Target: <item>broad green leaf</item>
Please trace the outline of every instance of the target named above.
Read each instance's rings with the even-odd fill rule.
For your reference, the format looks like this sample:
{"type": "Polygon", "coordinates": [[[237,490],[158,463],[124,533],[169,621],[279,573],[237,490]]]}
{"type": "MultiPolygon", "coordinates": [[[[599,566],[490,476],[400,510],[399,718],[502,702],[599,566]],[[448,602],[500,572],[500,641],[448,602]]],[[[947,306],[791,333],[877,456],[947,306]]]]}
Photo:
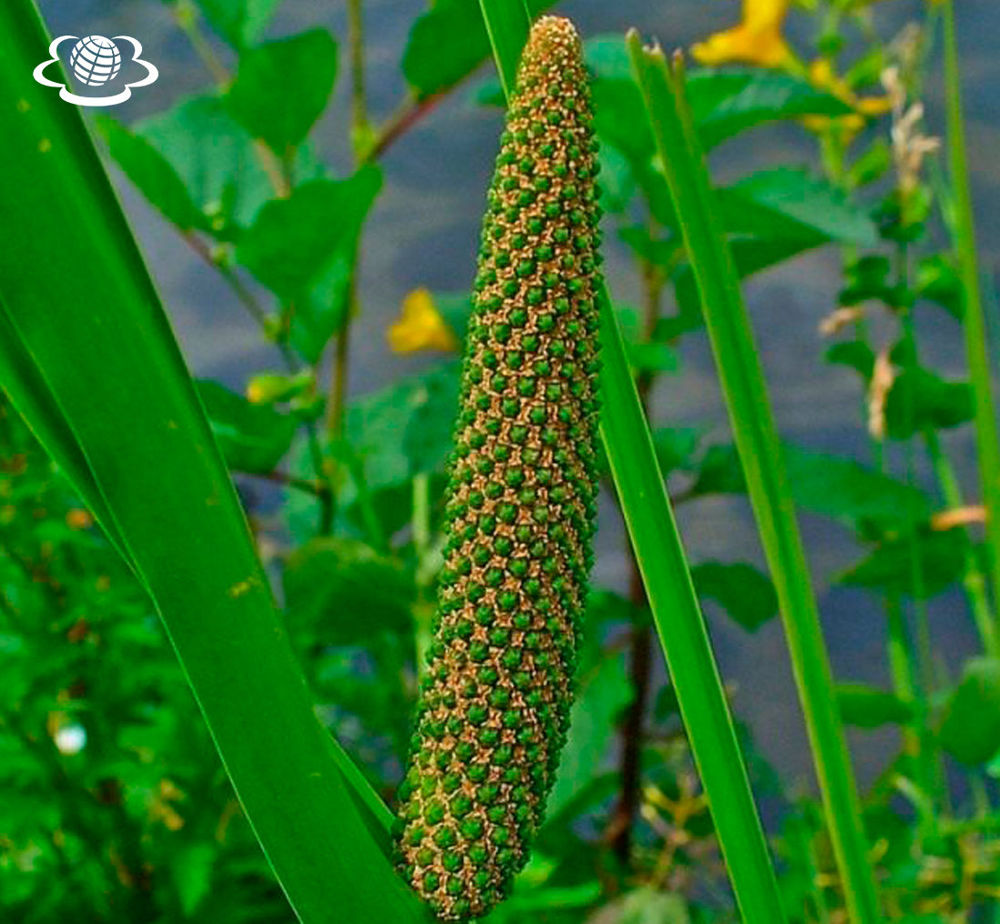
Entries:
{"type": "Polygon", "coordinates": [[[912,718],[913,709],[893,693],[859,683],[840,683],[836,687],[837,699],[842,719],[845,725],[868,729],[872,729],[892,724],[904,724],[912,718]]]}
{"type": "Polygon", "coordinates": [[[659,428],[653,432],[654,447],[664,477],[676,470],[689,470],[694,464],[701,432],[694,428],[659,428]]]}
{"type": "Polygon", "coordinates": [[[382,632],[401,635],[412,632],[411,604],[414,598],[412,578],[398,565],[357,540],[334,538],[318,538],[308,543],[289,558],[282,576],[288,621],[293,634],[307,627],[315,627],[315,637],[330,645],[347,645],[360,644],[382,632]]]}
{"type": "Polygon", "coordinates": [[[227,95],[227,104],[231,113],[253,137],[261,139],[280,157],[302,143],[325,109],[333,89],[337,72],[337,45],[330,33],[320,28],[266,43],[241,53],[237,75],[227,95]]]}
{"type": "Polygon", "coordinates": [[[298,426],[294,418],[265,405],[252,404],[243,397],[212,381],[203,380],[198,383],[200,396],[217,442],[230,469],[255,474],[271,473],[288,451],[298,426]]]}
{"type": "Polygon", "coordinates": [[[893,296],[894,286],[890,281],[891,265],[888,257],[881,255],[867,255],[847,265],[845,271],[846,285],[839,295],[839,304],[846,306],[856,305],[868,300],[879,300],[895,308],[893,296]]]}
{"type": "Polygon", "coordinates": [[[718,603],[734,621],[748,631],[753,632],[778,614],[778,602],[773,585],[769,578],[754,566],[744,563],[705,562],[692,566],[692,578],[699,597],[712,599],[718,603]]]}
{"type": "Polygon", "coordinates": [[[929,370],[917,367],[906,369],[897,376],[887,398],[885,411],[888,435],[894,439],[907,439],[914,433],[927,428],[937,429],[957,427],[972,420],[974,414],[972,389],[967,382],[946,381],[929,370]]]}
{"type": "Polygon", "coordinates": [[[407,396],[407,406],[410,412],[403,436],[403,450],[408,459],[411,472],[415,474],[435,472],[441,468],[444,455],[450,450],[455,417],[457,413],[459,388],[458,374],[454,364],[447,364],[442,371],[441,375],[424,375],[407,396]]]}
{"type": "Polygon", "coordinates": [[[953,257],[946,254],[936,254],[922,258],[918,263],[916,271],[916,290],[918,296],[941,306],[954,318],[962,319],[962,288],[961,279],[953,257]]]}
{"type": "MultiPolygon", "coordinates": [[[[811,234],[798,237],[781,238],[773,240],[732,238],[730,246],[733,262],[739,277],[743,279],[797,256],[826,242],[824,238],[811,234]]],[[[684,264],[674,273],[673,280],[678,307],[678,312],[674,317],[662,318],[657,326],[658,336],[669,340],[704,326],[697,289],[690,265],[684,264]]]]}
{"type": "MultiPolygon", "coordinates": [[[[445,91],[462,80],[484,62],[490,54],[489,37],[482,18],[478,0],[435,0],[427,11],[417,18],[412,27],[402,61],[403,74],[419,100],[445,91]]],[[[534,15],[552,5],[556,0],[530,0],[529,6],[534,15]]]]}
{"type": "Polygon", "coordinates": [[[988,762],[1000,749],[1000,660],[980,656],[966,663],[961,680],[949,698],[940,732],[940,741],[943,748],[964,764],[972,766],[988,762]]]}
{"type": "Polygon", "coordinates": [[[825,358],[830,364],[841,365],[853,369],[867,381],[870,381],[874,368],[875,354],[870,345],[866,342],[858,340],[837,342],[828,348],[825,354],[825,358]]]}
{"type": "MultiPolygon", "coordinates": [[[[785,444],[784,453],[792,494],[796,504],[809,512],[830,517],[851,525],[866,521],[890,524],[925,521],[930,515],[930,501],[922,491],[859,463],[840,456],[816,452],[785,444]]],[[[696,495],[718,493],[744,493],[745,486],[735,449],[732,445],[717,445],[707,451],[700,465],[692,491],[696,495]]]]}
{"type": "Polygon", "coordinates": [[[283,0],[197,0],[204,16],[216,32],[238,50],[255,40],[266,27],[283,0]]]}
{"type": "Polygon", "coordinates": [[[271,200],[261,209],[241,240],[237,252],[237,259],[263,284],[284,300],[290,302],[303,298],[338,256],[353,252],[362,225],[381,185],[381,173],[375,166],[365,166],[347,180],[313,180],[298,187],[289,198],[271,200]]]}
{"type": "Polygon", "coordinates": [[[561,755],[556,779],[547,803],[547,811],[556,815],[595,774],[614,740],[618,719],[635,696],[623,652],[613,656],[607,655],[590,672],[580,679],[577,696],[571,711],[569,737],[561,755]]]}
{"type": "MultiPolygon", "coordinates": [[[[751,175],[733,186],[716,191],[723,230],[729,235],[732,259],[740,278],[746,278],[830,241],[865,246],[873,245],[877,239],[875,226],[866,213],[850,202],[840,190],[804,171],[790,168],[779,168],[751,175]]],[[[660,319],[659,336],[670,339],[703,326],[698,293],[690,266],[686,263],[674,269],[673,247],[661,250],[666,270],[672,271],[678,310],[676,316],[660,319]]],[[[660,219],[674,220],[660,212],[660,219]]]]}
{"type": "Polygon", "coordinates": [[[385,388],[353,400],[347,408],[346,430],[349,441],[362,460],[369,487],[374,491],[408,482],[415,474],[440,469],[451,446],[451,431],[457,404],[458,362],[446,361],[418,374],[406,377],[385,388]]]}
{"type": "MultiPolygon", "coordinates": [[[[862,587],[889,593],[912,595],[914,590],[914,545],[909,535],[884,542],[859,563],[838,576],[837,582],[844,585],[862,587]]],[[[934,597],[959,581],[965,572],[969,545],[965,532],[959,529],[940,532],[920,531],[916,537],[916,552],[920,561],[923,597],[934,597]]]]}
{"type": "Polygon", "coordinates": [[[756,68],[728,69],[697,69],[687,75],[687,93],[693,117],[703,144],[709,149],[721,142],[749,128],[765,123],[814,115],[835,117],[853,112],[850,106],[825,91],[818,89],[804,79],[777,71],[756,68]]]}
{"type": "MultiPolygon", "coordinates": [[[[332,259],[310,286],[308,292],[295,303],[290,322],[289,341],[299,355],[310,364],[318,363],[333,334],[342,328],[350,310],[351,279],[354,271],[353,248],[346,239],[335,249],[332,259]]],[[[359,226],[354,232],[354,244],[360,231],[359,226]]]]}
{"type": "Polygon", "coordinates": [[[181,231],[207,230],[209,226],[208,220],[203,212],[197,207],[183,181],[168,161],[146,140],[111,118],[101,117],[96,124],[107,141],[110,154],[119,166],[149,201],[156,208],[181,231]]]}
{"type": "Polygon", "coordinates": [[[638,374],[652,374],[673,373],[678,370],[679,362],[677,352],[665,343],[657,341],[635,342],[626,344],[629,363],[638,374]]]}
{"type": "Polygon", "coordinates": [[[739,231],[761,238],[778,238],[797,235],[784,233],[780,227],[773,231],[754,225],[754,216],[749,215],[743,204],[748,201],[755,206],[767,209],[779,216],[792,220],[808,230],[830,240],[872,248],[878,244],[877,229],[865,210],[851,202],[844,193],[827,181],[801,169],[785,167],[755,172],[721,193],[725,226],[729,232],[739,231]]]}
{"type": "MultiPolygon", "coordinates": [[[[853,110],[847,104],[803,79],[776,71],[752,68],[722,70],[700,69],[688,73],[687,90],[695,126],[703,143],[708,149],[747,129],[770,122],[797,119],[810,115],[833,116],[850,114],[853,110]]],[[[634,158],[643,160],[652,157],[654,150],[653,138],[644,115],[641,96],[632,74],[623,37],[612,35],[591,37],[586,43],[586,61],[594,74],[595,126],[600,136],[634,158]]]]}
{"type": "MultiPolygon", "coordinates": [[[[232,116],[223,97],[215,94],[204,94],[183,98],[170,109],[140,121],[132,127],[135,133],[148,141],[170,163],[201,210],[212,217],[212,229],[215,234],[229,240],[237,236],[240,229],[250,223],[261,206],[275,195],[273,180],[264,166],[265,150],[261,150],[249,133],[232,116]]],[[[322,171],[306,145],[298,151],[294,174],[301,180],[316,178],[322,171]]]]}

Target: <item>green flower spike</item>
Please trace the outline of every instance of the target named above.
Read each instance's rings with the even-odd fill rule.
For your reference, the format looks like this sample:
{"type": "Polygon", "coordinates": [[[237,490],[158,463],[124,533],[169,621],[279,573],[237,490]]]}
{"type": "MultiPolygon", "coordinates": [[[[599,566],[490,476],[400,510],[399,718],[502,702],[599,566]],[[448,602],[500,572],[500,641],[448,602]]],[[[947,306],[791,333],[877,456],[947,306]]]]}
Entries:
{"type": "Polygon", "coordinates": [[[401,788],[397,858],[402,873],[443,921],[482,917],[508,893],[514,876],[527,860],[530,841],[540,822],[567,730],[577,640],[591,561],[596,496],[598,219],[596,143],[592,134],[589,92],[579,36],[567,19],[544,17],[533,26],[521,63],[485,217],[447,496],[448,535],[435,630],[422,690],[409,770],[401,788]]]}

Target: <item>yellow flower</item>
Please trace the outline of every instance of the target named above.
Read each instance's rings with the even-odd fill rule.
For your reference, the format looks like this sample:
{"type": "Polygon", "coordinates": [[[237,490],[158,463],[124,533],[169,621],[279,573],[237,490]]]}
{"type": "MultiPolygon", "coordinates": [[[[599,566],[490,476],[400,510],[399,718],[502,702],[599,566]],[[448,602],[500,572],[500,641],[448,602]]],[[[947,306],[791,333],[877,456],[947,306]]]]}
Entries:
{"type": "Polygon", "coordinates": [[[409,353],[431,349],[445,351],[455,351],[460,347],[457,338],[435,306],[431,293],[425,288],[418,288],[407,295],[404,299],[400,318],[389,329],[387,333],[390,347],[395,353],[409,353]]]}
{"type": "Polygon", "coordinates": [[[766,67],[778,67],[792,59],[792,52],[782,36],[782,28],[788,11],[790,0],[743,0],[742,20],[738,26],[713,34],[705,41],[692,47],[692,53],[699,62],[708,65],[717,65],[735,62],[745,63],[766,67]]]}
{"type": "Polygon", "coordinates": [[[863,129],[866,119],[883,115],[891,110],[893,102],[887,97],[858,97],[844,79],[836,74],[829,59],[820,57],[809,66],[808,76],[811,83],[816,87],[826,91],[854,109],[855,113],[839,117],[811,116],[802,120],[806,127],[817,132],[822,131],[835,124],[842,128],[848,140],[863,129]]]}

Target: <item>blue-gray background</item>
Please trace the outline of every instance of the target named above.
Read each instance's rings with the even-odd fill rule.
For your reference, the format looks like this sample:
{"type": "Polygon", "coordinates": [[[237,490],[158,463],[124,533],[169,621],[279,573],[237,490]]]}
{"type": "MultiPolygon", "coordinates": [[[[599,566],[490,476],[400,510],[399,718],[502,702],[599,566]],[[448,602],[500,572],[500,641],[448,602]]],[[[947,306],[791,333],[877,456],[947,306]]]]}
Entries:
{"type": "MultiPolygon", "coordinates": [[[[361,281],[362,314],[354,327],[349,388],[355,395],[377,388],[427,360],[392,356],[384,334],[406,292],[420,285],[444,292],[467,288],[473,272],[480,216],[499,129],[499,113],[475,106],[466,83],[390,150],[384,161],[386,186],[366,230],[361,281]]],[[[838,255],[830,250],[803,258],[751,281],[747,291],[781,429],[788,439],[818,449],[865,457],[867,441],[859,423],[860,394],[854,374],[822,365],[818,321],[832,308],[839,285],[838,255]]],[[[115,178],[193,372],[242,388],[249,373],[278,365],[218,278],[199,261],[117,172],[115,178]]],[[[750,723],[759,748],[789,779],[809,779],[809,759],[779,624],[775,620],[751,637],[711,611],[713,630],[724,674],[733,687],[737,712],[750,723]]],[[[161,70],[161,80],[115,112],[126,123],[163,108],[209,84],[209,77],[159,0],[39,0],[54,34],[134,34],[161,70]]],[[[1000,93],[1000,59],[994,54],[1000,11],[994,0],[964,0],[957,4],[966,88],[971,157],[984,268],[992,272],[1000,240],[996,216],[1000,200],[1000,93]]],[[[802,519],[837,677],[885,684],[884,623],[878,604],[859,592],[830,587],[830,577],[856,559],[859,552],[845,532],[825,520],[802,519]]],[[[565,0],[556,9],[573,17],[584,34],[619,33],[633,25],[669,46],[684,46],[738,19],[738,0],[565,0]]],[[[406,92],[399,64],[410,26],[425,0],[365,0],[370,107],[376,122],[388,116],[406,92]]],[[[680,376],[666,380],[654,396],[654,415],[661,424],[708,425],[711,436],[726,439],[724,416],[704,338],[694,337],[685,348],[680,376]]],[[[713,498],[680,511],[681,529],[693,559],[762,560],[753,524],[744,502],[713,498]]],[[[720,181],[780,162],[807,162],[816,158],[800,131],[761,129],[727,145],[712,164],[720,181]]],[[[952,667],[976,645],[961,598],[956,593],[934,601],[930,612],[938,655],[952,667]]],[[[344,3],[286,0],[270,31],[276,36],[323,24],[342,39],[346,32],[344,3]]],[[[318,155],[340,174],[350,169],[346,132],[348,81],[340,79],[333,104],[314,135],[318,155]]],[[[627,575],[623,526],[607,500],[602,513],[597,583],[623,588],[627,575]]],[[[952,322],[928,320],[921,325],[921,347],[946,376],[964,374],[959,330],[952,322]]],[[[852,733],[852,749],[862,782],[871,781],[894,742],[892,733],[852,733]]],[[[921,9],[925,0],[892,0],[875,6],[881,35],[892,36],[921,9]]],[[[608,279],[616,299],[636,303],[638,283],[622,251],[611,248],[608,279]]],[[[975,496],[971,442],[967,434],[948,438],[969,493],[975,496]]],[[[934,135],[943,131],[938,73],[928,84],[928,129],[934,135]]],[[[792,40],[807,38],[814,21],[800,11],[791,17],[792,40]]]]}

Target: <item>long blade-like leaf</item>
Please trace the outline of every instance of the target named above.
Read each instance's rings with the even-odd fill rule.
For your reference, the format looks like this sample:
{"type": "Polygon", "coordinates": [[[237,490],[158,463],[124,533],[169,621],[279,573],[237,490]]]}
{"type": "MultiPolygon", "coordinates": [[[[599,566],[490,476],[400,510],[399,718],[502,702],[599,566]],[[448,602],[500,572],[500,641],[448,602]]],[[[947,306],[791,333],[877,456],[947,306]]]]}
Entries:
{"type": "MultiPolygon", "coordinates": [[[[746,921],[778,924],[785,920],[772,865],[703,616],[696,595],[641,403],[627,361],[618,323],[606,292],[601,293],[602,369],[600,383],[602,407],[601,434],[661,642],[739,906],[746,921]]],[[[528,13],[521,3],[504,0],[480,0],[505,86],[511,89],[527,29],[528,13]],[[510,23],[518,6],[523,8],[522,26],[510,23]]]]}
{"type": "Polygon", "coordinates": [[[645,50],[634,31],[627,41],[632,64],[640,84],[696,280],[735,439],[746,476],[749,493],[777,594],[829,825],[851,919],[868,924],[880,920],[876,891],[867,853],[854,779],[834,693],[832,675],[764,377],[732,258],[723,238],[703,154],[698,143],[684,94],[682,69],[671,71],[660,49],[645,50]]]}
{"type": "Polygon", "coordinates": [[[15,329],[9,320],[0,300],[0,385],[32,426],[36,436],[43,447],[59,464],[77,489],[82,499],[95,514],[116,550],[127,558],[124,544],[118,534],[117,526],[72,430],[15,329]]]}
{"type": "Polygon", "coordinates": [[[240,506],[155,290],[78,111],[32,80],[33,67],[47,57],[48,38],[32,0],[8,0],[0,5],[0,31],[8,42],[0,61],[0,178],[0,213],[8,232],[0,249],[0,296],[9,328],[23,349],[13,359],[35,368],[9,390],[38,434],[71,431],[99,495],[88,497],[150,590],[196,695],[243,806],[295,910],[303,922],[416,921],[423,915],[368,829],[337,763],[334,746],[314,715],[310,695],[257,560],[240,506]]]}
{"type": "MultiPolygon", "coordinates": [[[[963,291],[963,329],[975,407],[976,444],[983,501],[987,511],[987,547],[995,609],[1000,609],[1000,431],[993,391],[989,349],[990,343],[980,284],[976,234],[966,146],[961,86],[960,62],[953,0],[943,3],[945,71],[948,129],[949,162],[955,198],[955,242],[959,260],[963,291]]],[[[992,653],[1000,650],[1000,631],[994,622],[986,627],[984,640],[992,653]]]]}

